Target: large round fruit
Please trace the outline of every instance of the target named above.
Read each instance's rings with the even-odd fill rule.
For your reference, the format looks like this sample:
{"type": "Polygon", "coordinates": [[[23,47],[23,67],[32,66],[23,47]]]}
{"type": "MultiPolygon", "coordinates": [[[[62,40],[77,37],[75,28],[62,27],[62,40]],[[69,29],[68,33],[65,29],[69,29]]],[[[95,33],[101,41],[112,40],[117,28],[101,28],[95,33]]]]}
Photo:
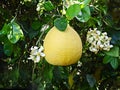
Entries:
{"type": "Polygon", "coordinates": [[[82,44],[81,39],[77,33],[73,28],[68,25],[67,26],[67,27],[65,31],[61,31],[59,30],[54,26],[47,34],[44,40],[44,45],[43,43],[44,48],[45,58],[47,61],[49,63],[53,65],[57,65],[64,66],[70,65],[75,63],[80,59],[82,52],[82,44]]]}

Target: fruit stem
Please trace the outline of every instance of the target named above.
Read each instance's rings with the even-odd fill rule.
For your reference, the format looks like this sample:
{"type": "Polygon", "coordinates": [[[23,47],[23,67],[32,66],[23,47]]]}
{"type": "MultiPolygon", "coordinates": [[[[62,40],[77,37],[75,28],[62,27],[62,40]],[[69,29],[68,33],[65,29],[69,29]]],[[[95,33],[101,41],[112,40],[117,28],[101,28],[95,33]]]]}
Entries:
{"type": "MultiPolygon", "coordinates": [[[[47,28],[47,26],[45,26],[44,32],[43,30],[42,32],[38,39],[36,43],[36,45],[40,46],[41,45],[40,41],[42,37],[43,36],[45,31],[47,28]]],[[[50,19],[47,23],[46,25],[49,25],[49,24],[52,19],[50,19]]],[[[53,15],[51,18],[53,18],[55,16],[53,15]]]]}
{"type": "Polygon", "coordinates": [[[36,63],[34,63],[32,73],[32,83],[34,79],[34,72],[36,67],[36,63]]]}
{"type": "Polygon", "coordinates": [[[32,83],[31,81],[32,86],[32,90],[33,90],[34,83],[33,82],[35,77],[34,72],[35,74],[36,63],[34,63],[32,71],[32,83]]]}
{"type": "Polygon", "coordinates": [[[40,41],[45,31],[42,31],[42,32],[38,39],[36,43],[36,45],[40,46],[41,45],[40,41]]]}

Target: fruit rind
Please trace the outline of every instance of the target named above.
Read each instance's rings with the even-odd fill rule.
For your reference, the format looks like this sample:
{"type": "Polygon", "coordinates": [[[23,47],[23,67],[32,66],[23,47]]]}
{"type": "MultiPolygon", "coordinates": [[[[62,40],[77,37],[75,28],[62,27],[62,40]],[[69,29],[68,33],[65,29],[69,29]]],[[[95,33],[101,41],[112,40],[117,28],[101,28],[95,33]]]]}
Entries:
{"type": "Polygon", "coordinates": [[[68,25],[65,31],[63,32],[64,31],[59,31],[55,26],[52,28],[51,29],[47,34],[44,40],[44,45],[43,43],[44,48],[45,58],[47,62],[53,65],[65,66],[73,64],[77,62],[80,58],[82,54],[82,44],[81,39],[80,37],[74,29],[68,25]]]}

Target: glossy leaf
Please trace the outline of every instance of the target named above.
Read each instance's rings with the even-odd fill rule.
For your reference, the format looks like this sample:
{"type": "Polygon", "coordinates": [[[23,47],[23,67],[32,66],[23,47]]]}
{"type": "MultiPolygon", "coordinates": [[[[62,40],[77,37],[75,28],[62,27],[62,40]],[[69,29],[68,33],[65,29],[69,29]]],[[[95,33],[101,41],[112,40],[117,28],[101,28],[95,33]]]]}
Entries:
{"type": "Polygon", "coordinates": [[[117,46],[113,46],[115,47],[111,48],[111,50],[107,52],[105,50],[105,54],[111,56],[115,57],[119,57],[119,47],[117,46]]]}
{"type": "Polygon", "coordinates": [[[23,37],[23,33],[21,28],[20,27],[16,22],[13,22],[9,24],[10,29],[11,29],[7,36],[10,42],[14,44],[15,43],[17,43],[19,39],[23,37]]]}
{"type": "Polygon", "coordinates": [[[78,15],[76,16],[77,20],[79,20],[81,22],[86,22],[90,19],[91,13],[90,15],[90,10],[88,6],[87,6],[83,8],[82,8],[78,15]]]}
{"type": "Polygon", "coordinates": [[[66,12],[66,16],[68,19],[69,20],[73,19],[74,17],[78,15],[81,10],[80,5],[79,4],[75,4],[73,5],[72,5],[68,8],[66,12]]]}
{"type": "Polygon", "coordinates": [[[8,56],[10,56],[13,52],[13,44],[12,44],[9,42],[8,42],[4,44],[4,53],[8,56]]]}
{"type": "Polygon", "coordinates": [[[44,4],[44,8],[48,11],[50,11],[54,9],[54,6],[51,1],[46,1],[44,4]]]}
{"type": "Polygon", "coordinates": [[[67,22],[66,18],[62,17],[60,18],[58,18],[54,20],[54,25],[57,29],[61,31],[65,31],[65,30],[67,27],[67,22]]]}

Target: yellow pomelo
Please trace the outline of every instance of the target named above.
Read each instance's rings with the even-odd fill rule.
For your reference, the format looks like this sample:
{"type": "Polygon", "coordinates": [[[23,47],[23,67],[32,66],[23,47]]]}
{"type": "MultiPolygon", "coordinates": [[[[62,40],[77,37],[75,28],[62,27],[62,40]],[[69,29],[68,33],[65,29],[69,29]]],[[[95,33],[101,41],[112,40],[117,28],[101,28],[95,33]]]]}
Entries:
{"type": "Polygon", "coordinates": [[[77,33],[73,28],[68,25],[67,26],[67,27],[65,31],[59,31],[55,26],[52,28],[51,29],[47,34],[44,40],[44,45],[43,43],[44,48],[45,58],[47,61],[49,63],[53,65],[57,65],[64,66],[70,65],[75,63],[80,59],[82,52],[82,44],[81,39],[77,33]]]}

